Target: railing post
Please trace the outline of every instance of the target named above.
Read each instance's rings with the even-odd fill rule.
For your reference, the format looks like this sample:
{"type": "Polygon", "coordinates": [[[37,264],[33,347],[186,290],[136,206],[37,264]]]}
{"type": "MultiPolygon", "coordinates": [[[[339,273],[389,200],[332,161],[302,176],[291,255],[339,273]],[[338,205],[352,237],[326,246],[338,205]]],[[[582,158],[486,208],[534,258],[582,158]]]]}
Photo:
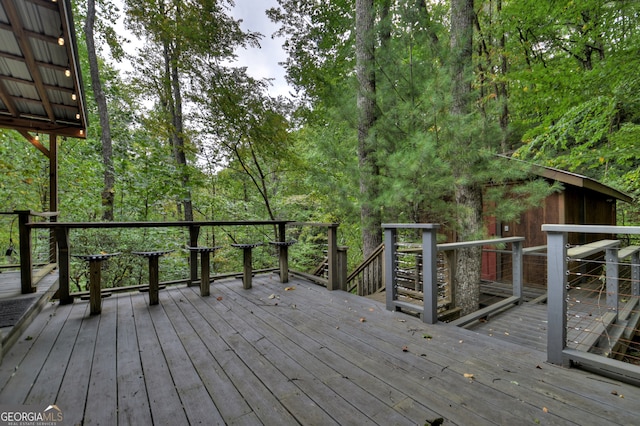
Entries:
{"type": "Polygon", "coordinates": [[[384,228],[384,242],[385,246],[384,257],[385,284],[386,304],[387,310],[395,310],[394,302],[397,298],[397,288],[395,284],[396,283],[397,273],[395,266],[395,261],[397,253],[396,240],[397,231],[396,228],[384,228]]]}
{"type": "Polygon", "coordinates": [[[567,265],[567,234],[564,232],[559,232],[547,231],[547,244],[548,248],[547,257],[547,285],[548,297],[547,306],[548,314],[547,347],[547,360],[551,363],[561,365],[563,364],[563,351],[566,346],[566,332],[567,316],[566,312],[567,304],[567,265]]]}
{"type": "Polygon", "coordinates": [[[286,244],[286,223],[283,222],[278,225],[278,232],[277,241],[283,244],[278,246],[279,263],[280,277],[282,283],[288,283],[289,279],[288,254],[288,247],[286,244]]]}
{"type": "Polygon", "coordinates": [[[338,259],[337,230],[338,224],[330,224],[328,228],[328,281],[327,290],[336,290],[340,289],[338,265],[338,259]]]}
{"type": "Polygon", "coordinates": [[[348,263],[347,265],[348,260],[347,251],[348,247],[344,246],[339,246],[337,255],[338,271],[339,290],[347,291],[348,263]]]}
{"type": "Polygon", "coordinates": [[[429,324],[434,324],[438,322],[437,309],[438,292],[437,269],[437,243],[436,228],[432,229],[423,229],[422,236],[422,240],[423,294],[424,294],[423,301],[424,307],[422,321],[429,324]]]}
{"type": "Polygon", "coordinates": [[[21,287],[21,294],[27,294],[32,293],[36,290],[33,286],[32,274],[33,266],[31,236],[31,229],[27,226],[31,212],[29,211],[14,211],[17,213],[19,221],[19,239],[21,287]]]}
{"type": "Polygon", "coordinates": [[[640,252],[633,252],[631,260],[631,269],[632,291],[632,296],[640,296],[640,252]]]}
{"type": "Polygon", "coordinates": [[[617,321],[618,317],[619,303],[618,278],[619,270],[618,247],[606,249],[605,257],[606,265],[606,300],[607,308],[609,311],[614,313],[615,317],[613,323],[617,321]]]}
{"type": "Polygon", "coordinates": [[[519,298],[519,304],[522,303],[523,283],[523,249],[521,241],[517,241],[512,243],[512,269],[513,291],[513,296],[519,298]]]}
{"type": "Polygon", "coordinates": [[[70,264],[69,241],[69,228],[63,227],[56,227],[55,230],[56,239],[58,246],[58,259],[59,281],[59,289],[58,291],[60,304],[68,304],[73,303],[73,298],[70,294],[70,264]]]}
{"type": "MultiPolygon", "coordinates": [[[[190,280],[187,286],[193,286],[194,282],[198,281],[198,252],[194,250],[190,250],[190,280]]],[[[189,225],[189,247],[198,247],[198,240],[200,229],[200,225],[189,225]]]]}

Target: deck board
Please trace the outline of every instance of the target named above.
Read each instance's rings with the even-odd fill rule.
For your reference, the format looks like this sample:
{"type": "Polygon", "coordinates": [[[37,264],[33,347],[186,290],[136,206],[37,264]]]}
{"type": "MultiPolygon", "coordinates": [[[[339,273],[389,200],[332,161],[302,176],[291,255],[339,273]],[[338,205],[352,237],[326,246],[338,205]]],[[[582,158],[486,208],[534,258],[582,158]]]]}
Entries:
{"type": "Polygon", "coordinates": [[[197,288],[171,287],[160,292],[160,305],[148,306],[146,293],[117,294],[103,301],[103,314],[88,317],[87,301],[64,306],[48,305],[8,353],[0,367],[0,396],[2,403],[58,404],[70,424],[323,424],[375,424],[422,425],[442,416],[445,425],[540,424],[636,424],[640,388],[573,369],[566,369],[544,363],[545,353],[446,324],[428,325],[403,313],[386,311],[383,304],[339,291],[332,292],[300,279],[291,279],[289,292],[270,275],[255,276],[252,289],[246,291],[239,280],[221,280],[213,284],[210,297],[200,298],[197,288]]]}

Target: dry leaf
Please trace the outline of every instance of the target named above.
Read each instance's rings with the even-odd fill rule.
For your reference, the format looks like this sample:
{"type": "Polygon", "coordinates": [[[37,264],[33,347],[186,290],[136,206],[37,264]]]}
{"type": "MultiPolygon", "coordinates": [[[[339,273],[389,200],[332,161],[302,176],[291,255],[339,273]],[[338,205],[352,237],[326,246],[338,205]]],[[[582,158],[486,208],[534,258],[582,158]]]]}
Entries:
{"type": "Polygon", "coordinates": [[[275,294],[271,294],[268,298],[269,299],[273,299],[277,296],[275,294]]]}
{"type": "Polygon", "coordinates": [[[362,317],[358,320],[363,323],[367,321],[366,320],[364,317],[362,317]]]}
{"type": "Polygon", "coordinates": [[[615,390],[611,392],[611,394],[617,396],[618,395],[617,390],[616,392],[615,390]]]}
{"type": "Polygon", "coordinates": [[[544,413],[548,413],[548,408],[547,407],[543,407],[543,409],[542,409],[544,413]]]}
{"type": "Polygon", "coordinates": [[[218,296],[216,300],[219,301],[223,300],[223,297],[222,296],[218,296]]]}
{"type": "Polygon", "coordinates": [[[402,351],[404,352],[408,352],[408,350],[409,350],[407,346],[406,345],[402,347],[402,351]]]}
{"type": "Polygon", "coordinates": [[[374,308],[369,308],[369,311],[372,312],[374,311],[374,308]]]}
{"type": "Polygon", "coordinates": [[[474,374],[466,373],[464,373],[464,377],[470,379],[470,380],[474,380],[474,374]]]}
{"type": "Polygon", "coordinates": [[[295,286],[289,286],[291,287],[287,287],[283,290],[288,291],[295,290],[295,286]]]}

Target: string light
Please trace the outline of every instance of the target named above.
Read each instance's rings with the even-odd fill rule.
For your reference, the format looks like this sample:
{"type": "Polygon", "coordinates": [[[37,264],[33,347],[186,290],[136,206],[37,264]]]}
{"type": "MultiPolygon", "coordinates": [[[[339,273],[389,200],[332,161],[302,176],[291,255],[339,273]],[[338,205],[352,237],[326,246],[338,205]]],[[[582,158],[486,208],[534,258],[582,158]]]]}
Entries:
{"type": "Polygon", "coordinates": [[[64,38],[61,36],[60,36],[57,41],[60,46],[64,46],[65,42],[64,38]]]}
{"type": "Polygon", "coordinates": [[[34,139],[35,141],[39,141],[40,137],[39,138],[39,133],[36,132],[34,139]]]}
{"type": "Polygon", "coordinates": [[[66,77],[70,77],[71,76],[71,72],[70,69],[66,69],[64,73],[66,77]]]}
{"type": "Polygon", "coordinates": [[[77,96],[74,92],[71,96],[71,98],[74,102],[75,100],[76,102],[77,96]]]}
{"type": "Polygon", "coordinates": [[[76,114],[76,119],[78,119],[79,121],[80,117],[80,114],[78,114],[80,113],[76,114]]]}

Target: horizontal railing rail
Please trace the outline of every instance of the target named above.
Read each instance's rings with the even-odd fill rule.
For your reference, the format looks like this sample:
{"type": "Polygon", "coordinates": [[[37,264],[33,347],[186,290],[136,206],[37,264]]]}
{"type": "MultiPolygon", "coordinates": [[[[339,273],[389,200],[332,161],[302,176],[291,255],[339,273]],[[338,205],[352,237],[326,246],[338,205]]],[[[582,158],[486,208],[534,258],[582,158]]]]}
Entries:
{"type": "MultiPolygon", "coordinates": [[[[183,234],[184,240],[180,243],[175,241],[175,232],[170,231],[165,245],[172,245],[170,252],[179,247],[180,251],[189,252],[188,279],[173,279],[168,282],[186,282],[190,285],[201,281],[198,277],[198,253],[202,253],[200,245],[200,235],[206,231],[206,241],[203,245],[215,246],[216,238],[213,230],[218,229],[218,235],[222,234],[236,249],[239,256],[243,252],[237,249],[242,248],[245,254],[245,274],[243,280],[248,279],[247,264],[251,263],[250,256],[247,263],[247,252],[251,250],[247,245],[271,252],[280,252],[274,255],[279,259],[281,279],[288,279],[288,247],[294,245],[295,241],[287,240],[286,229],[293,224],[300,226],[297,222],[282,220],[255,220],[251,221],[187,221],[173,222],[169,221],[139,222],[30,222],[22,223],[21,230],[27,234],[39,229],[49,229],[56,236],[59,274],[59,299],[62,304],[73,302],[73,297],[85,292],[81,291],[72,294],[70,287],[72,257],[82,254],[72,245],[71,236],[77,233],[93,231],[102,234],[104,230],[127,229],[147,230],[152,228],[167,229],[184,228],[183,234]],[[238,241],[233,231],[235,227],[255,227],[259,229],[252,241],[238,241]],[[267,230],[273,227],[273,231],[267,230]]],[[[331,290],[342,288],[336,256],[330,256],[329,276],[326,287],[331,290]]],[[[303,224],[314,226],[321,226],[327,228],[330,253],[336,253],[338,224],[303,224]]],[[[136,257],[133,249],[128,249],[122,256],[136,257]]],[[[160,247],[136,247],[136,251],[157,249],[160,247]]],[[[278,268],[265,269],[255,268],[253,273],[263,270],[277,270],[278,268]]],[[[114,262],[109,257],[105,263],[114,262]]],[[[222,250],[235,250],[227,247],[222,250]]],[[[99,252],[97,244],[94,251],[99,252]]],[[[173,253],[166,256],[171,257],[173,253]]]]}

